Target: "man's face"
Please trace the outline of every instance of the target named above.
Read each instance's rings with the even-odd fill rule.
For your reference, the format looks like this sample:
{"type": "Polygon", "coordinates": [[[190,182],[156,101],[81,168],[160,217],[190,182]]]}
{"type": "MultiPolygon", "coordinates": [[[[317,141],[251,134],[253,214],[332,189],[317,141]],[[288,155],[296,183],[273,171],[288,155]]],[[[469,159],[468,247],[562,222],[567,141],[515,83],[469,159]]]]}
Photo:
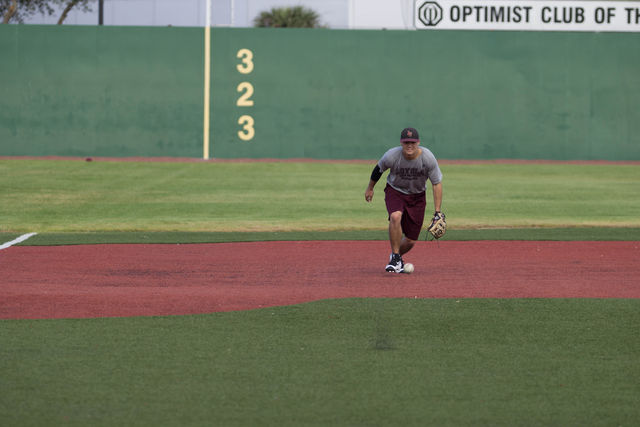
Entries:
{"type": "Polygon", "coordinates": [[[418,150],[419,142],[402,142],[402,149],[403,153],[406,157],[413,158],[416,154],[417,156],[418,150]]]}

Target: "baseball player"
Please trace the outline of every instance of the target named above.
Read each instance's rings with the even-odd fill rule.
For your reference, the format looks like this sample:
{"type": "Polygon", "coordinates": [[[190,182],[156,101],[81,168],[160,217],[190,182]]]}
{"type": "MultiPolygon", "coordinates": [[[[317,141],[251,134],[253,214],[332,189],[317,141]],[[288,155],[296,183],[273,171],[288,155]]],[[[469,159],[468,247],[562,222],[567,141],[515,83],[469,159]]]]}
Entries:
{"type": "Polygon", "coordinates": [[[426,204],[426,180],[431,181],[435,211],[431,226],[438,222],[444,223],[444,216],[441,212],[442,192],[442,175],[436,159],[430,150],[420,146],[419,133],[413,128],[405,128],[401,133],[400,141],[402,145],[390,149],[382,156],[372,171],[370,180],[365,192],[365,200],[370,203],[374,194],[374,187],[386,169],[390,170],[385,188],[385,200],[389,222],[389,237],[391,249],[391,254],[385,271],[395,273],[402,273],[404,269],[404,262],[402,256],[412,249],[419,236],[423,223],[426,204]]]}

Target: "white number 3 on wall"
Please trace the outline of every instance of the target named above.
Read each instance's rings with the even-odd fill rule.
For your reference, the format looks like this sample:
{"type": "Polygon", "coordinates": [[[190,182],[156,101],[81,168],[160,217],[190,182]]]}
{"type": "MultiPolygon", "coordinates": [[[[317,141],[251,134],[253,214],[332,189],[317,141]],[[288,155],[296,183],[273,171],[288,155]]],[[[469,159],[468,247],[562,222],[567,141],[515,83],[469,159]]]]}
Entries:
{"type": "Polygon", "coordinates": [[[242,130],[238,131],[238,136],[241,140],[245,141],[249,141],[253,138],[255,134],[254,125],[254,120],[251,116],[247,115],[242,115],[238,120],[238,124],[242,126],[242,130]]]}
{"type": "Polygon", "coordinates": [[[237,53],[237,58],[241,59],[242,63],[237,65],[237,71],[243,74],[248,74],[252,72],[254,67],[253,60],[253,54],[251,50],[247,49],[240,49],[237,53]]]}

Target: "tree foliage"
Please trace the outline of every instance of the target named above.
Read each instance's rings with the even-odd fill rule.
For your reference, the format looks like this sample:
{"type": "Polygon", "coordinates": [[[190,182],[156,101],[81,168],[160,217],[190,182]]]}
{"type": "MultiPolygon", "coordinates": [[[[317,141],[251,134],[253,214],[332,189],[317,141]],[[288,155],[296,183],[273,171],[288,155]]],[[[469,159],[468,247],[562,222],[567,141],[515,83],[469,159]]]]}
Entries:
{"type": "Polygon", "coordinates": [[[292,28],[317,28],[321,27],[319,20],[319,14],[312,10],[299,5],[295,7],[289,7],[273,8],[269,11],[262,11],[254,20],[254,27],[269,27],[292,28]]]}
{"type": "Polygon", "coordinates": [[[3,23],[8,23],[12,22],[23,23],[25,19],[38,14],[48,16],[54,15],[57,6],[62,7],[63,10],[58,20],[57,24],[62,24],[71,10],[75,7],[79,7],[84,11],[91,11],[90,3],[97,1],[95,0],[0,0],[0,14],[3,23]]]}

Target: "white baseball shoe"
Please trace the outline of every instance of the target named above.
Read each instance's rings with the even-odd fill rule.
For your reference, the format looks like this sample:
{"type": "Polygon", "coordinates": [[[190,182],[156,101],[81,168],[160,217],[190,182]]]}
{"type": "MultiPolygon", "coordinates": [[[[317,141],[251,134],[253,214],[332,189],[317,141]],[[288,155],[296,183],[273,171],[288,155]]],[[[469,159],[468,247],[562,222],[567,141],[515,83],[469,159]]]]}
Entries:
{"type": "Polygon", "coordinates": [[[398,273],[402,273],[404,268],[404,263],[400,254],[393,254],[393,252],[390,256],[389,262],[385,269],[386,272],[398,273]]]}

